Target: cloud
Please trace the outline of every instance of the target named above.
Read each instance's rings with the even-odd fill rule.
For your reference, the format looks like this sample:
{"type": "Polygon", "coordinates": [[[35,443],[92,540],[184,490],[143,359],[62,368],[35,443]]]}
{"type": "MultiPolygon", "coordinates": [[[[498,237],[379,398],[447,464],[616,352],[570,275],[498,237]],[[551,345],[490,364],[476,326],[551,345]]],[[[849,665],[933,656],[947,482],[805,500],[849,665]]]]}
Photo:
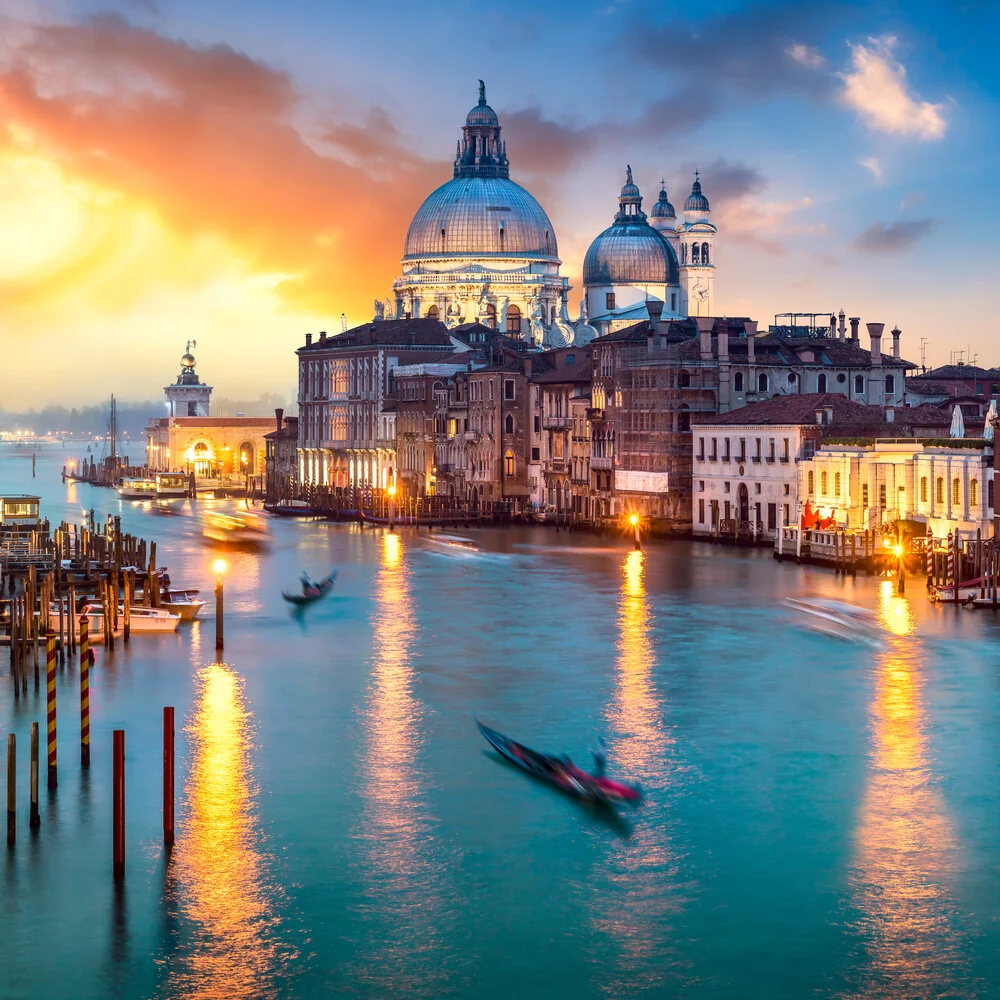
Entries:
{"type": "Polygon", "coordinates": [[[850,44],[852,70],[838,75],[843,82],[842,101],[856,112],[863,123],[871,130],[927,141],[939,140],[945,136],[947,124],[942,114],[943,105],[920,100],[911,94],[908,84],[906,69],[893,55],[898,40],[892,35],[869,39],[869,45],[850,44]]]}
{"type": "Polygon", "coordinates": [[[857,161],[859,165],[863,167],[871,173],[876,180],[881,184],[884,176],[883,170],[877,158],[873,156],[870,156],[857,161]]]}
{"type": "Polygon", "coordinates": [[[785,48],[785,54],[795,62],[809,69],[822,69],[826,64],[826,60],[817,48],[800,43],[795,43],[785,48]]]}
{"type": "Polygon", "coordinates": [[[926,192],[919,190],[907,194],[900,200],[900,211],[906,211],[923,203],[926,199],[926,192]]]}
{"type": "Polygon", "coordinates": [[[538,105],[516,110],[506,110],[500,116],[505,138],[511,150],[512,168],[520,177],[537,182],[548,183],[551,179],[572,169],[580,159],[596,146],[600,129],[592,126],[577,127],[547,119],[538,105]]]}
{"type": "Polygon", "coordinates": [[[933,231],[936,225],[935,221],[930,218],[910,221],[898,221],[888,226],[881,221],[876,221],[862,232],[855,241],[855,246],[861,251],[871,253],[892,253],[908,250],[933,231]]]}

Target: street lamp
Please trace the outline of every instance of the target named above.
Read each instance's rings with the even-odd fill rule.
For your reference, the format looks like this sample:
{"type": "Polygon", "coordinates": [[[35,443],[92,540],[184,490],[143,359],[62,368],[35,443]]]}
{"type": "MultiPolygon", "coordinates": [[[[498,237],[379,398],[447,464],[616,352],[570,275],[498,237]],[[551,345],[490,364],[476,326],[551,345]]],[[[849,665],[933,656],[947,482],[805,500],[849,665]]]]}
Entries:
{"type": "Polygon", "coordinates": [[[223,575],[226,569],[226,562],[220,558],[213,563],[213,568],[216,574],[215,596],[216,600],[216,633],[215,646],[217,653],[224,649],[223,634],[224,601],[223,590],[223,575]]]}
{"type": "Polygon", "coordinates": [[[640,530],[639,526],[640,520],[637,514],[634,513],[629,516],[629,523],[634,530],[634,550],[638,551],[641,550],[640,534],[640,530]]]}
{"type": "Polygon", "coordinates": [[[393,524],[394,520],[394,499],[396,492],[396,488],[394,484],[390,484],[387,490],[389,501],[389,514],[388,512],[389,523],[388,528],[389,532],[393,532],[394,528],[393,524]]]}

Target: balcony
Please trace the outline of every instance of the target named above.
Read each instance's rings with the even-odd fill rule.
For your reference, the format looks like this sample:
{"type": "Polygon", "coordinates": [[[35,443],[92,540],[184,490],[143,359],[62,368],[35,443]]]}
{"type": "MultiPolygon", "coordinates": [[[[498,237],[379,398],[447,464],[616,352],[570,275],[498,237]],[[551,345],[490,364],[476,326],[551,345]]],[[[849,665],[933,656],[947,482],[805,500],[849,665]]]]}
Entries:
{"type": "Polygon", "coordinates": [[[595,470],[612,470],[614,467],[614,460],[613,456],[591,456],[590,461],[590,467],[595,470]]]}
{"type": "Polygon", "coordinates": [[[568,429],[571,423],[571,419],[569,415],[564,416],[558,415],[550,415],[542,417],[542,425],[543,429],[568,429]]]}
{"type": "Polygon", "coordinates": [[[474,430],[468,430],[463,432],[464,440],[472,443],[477,442],[481,436],[481,432],[474,430]]]}

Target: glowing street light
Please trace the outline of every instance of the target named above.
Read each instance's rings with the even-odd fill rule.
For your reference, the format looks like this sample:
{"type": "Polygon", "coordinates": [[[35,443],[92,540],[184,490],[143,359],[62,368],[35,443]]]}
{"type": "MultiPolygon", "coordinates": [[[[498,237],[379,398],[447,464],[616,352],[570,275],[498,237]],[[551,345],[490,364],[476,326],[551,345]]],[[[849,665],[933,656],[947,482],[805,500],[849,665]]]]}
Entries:
{"type": "Polygon", "coordinates": [[[637,551],[641,550],[640,533],[640,520],[637,514],[634,513],[629,516],[629,524],[634,528],[634,549],[637,551]]]}
{"type": "Polygon", "coordinates": [[[396,492],[396,488],[394,484],[390,484],[387,490],[389,501],[389,521],[388,528],[389,532],[393,532],[394,528],[394,499],[396,492]]]}
{"type": "Polygon", "coordinates": [[[221,652],[224,647],[223,631],[224,608],[223,583],[223,575],[227,567],[225,560],[219,558],[213,564],[213,568],[216,574],[215,596],[216,600],[216,636],[215,647],[217,652],[221,652]]]}

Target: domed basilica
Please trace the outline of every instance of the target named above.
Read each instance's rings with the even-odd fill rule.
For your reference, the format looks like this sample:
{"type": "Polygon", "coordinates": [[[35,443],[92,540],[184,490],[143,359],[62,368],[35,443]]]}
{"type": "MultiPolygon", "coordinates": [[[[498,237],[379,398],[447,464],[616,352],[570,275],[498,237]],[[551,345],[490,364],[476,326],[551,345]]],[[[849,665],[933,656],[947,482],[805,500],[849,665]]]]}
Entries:
{"type": "Polygon", "coordinates": [[[680,223],[661,183],[660,197],[648,218],[642,210],[642,197],[629,169],[612,225],[595,239],[586,253],[583,271],[584,293],[577,322],[568,316],[569,281],[561,275],[556,234],[546,212],[530,193],[510,179],[506,146],[496,112],[487,104],[484,83],[480,81],[478,104],[469,111],[456,152],[453,178],[430,194],[415,214],[406,236],[401,276],[394,283],[395,303],[376,303],[376,318],[434,317],[452,327],[477,321],[548,347],[585,344],[595,337],[647,318],[646,299],[659,299],[664,319],[712,314],[714,285],[714,239],[717,229],[709,220],[710,208],[697,175],[680,223]]]}

